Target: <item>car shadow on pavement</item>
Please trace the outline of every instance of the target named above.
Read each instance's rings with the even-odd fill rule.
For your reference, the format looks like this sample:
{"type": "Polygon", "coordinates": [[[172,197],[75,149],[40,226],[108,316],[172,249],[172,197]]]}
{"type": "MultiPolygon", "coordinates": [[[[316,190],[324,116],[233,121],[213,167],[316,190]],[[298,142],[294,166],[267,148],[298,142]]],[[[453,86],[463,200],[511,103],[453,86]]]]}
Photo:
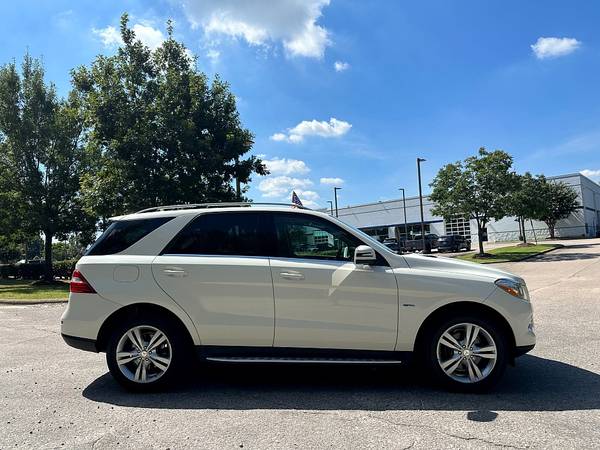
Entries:
{"type": "Polygon", "coordinates": [[[267,365],[204,365],[195,380],[186,382],[167,392],[144,394],[127,392],[116,383],[109,374],[102,375],[84,389],[82,395],[89,400],[127,407],[148,408],[247,410],[258,409],[351,410],[413,410],[526,411],[559,411],[600,409],[600,375],[562,362],[527,355],[518,359],[516,368],[508,368],[502,381],[491,393],[478,395],[446,392],[432,388],[418,381],[419,375],[412,370],[383,366],[331,365],[327,366],[267,365]]]}

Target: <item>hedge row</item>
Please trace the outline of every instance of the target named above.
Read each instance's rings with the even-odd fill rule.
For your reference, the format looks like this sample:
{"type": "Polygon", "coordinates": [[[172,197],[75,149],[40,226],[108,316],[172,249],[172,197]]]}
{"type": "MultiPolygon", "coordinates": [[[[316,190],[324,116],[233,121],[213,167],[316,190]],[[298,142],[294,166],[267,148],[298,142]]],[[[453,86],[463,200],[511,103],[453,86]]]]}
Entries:
{"type": "MultiPolygon", "coordinates": [[[[43,277],[44,269],[44,263],[26,263],[24,264],[0,264],[0,277],[5,279],[11,277],[23,279],[31,279],[36,280],[43,277]]],[[[57,261],[53,262],[53,271],[55,277],[67,279],[70,278],[77,261],[76,259],[57,261]]]]}

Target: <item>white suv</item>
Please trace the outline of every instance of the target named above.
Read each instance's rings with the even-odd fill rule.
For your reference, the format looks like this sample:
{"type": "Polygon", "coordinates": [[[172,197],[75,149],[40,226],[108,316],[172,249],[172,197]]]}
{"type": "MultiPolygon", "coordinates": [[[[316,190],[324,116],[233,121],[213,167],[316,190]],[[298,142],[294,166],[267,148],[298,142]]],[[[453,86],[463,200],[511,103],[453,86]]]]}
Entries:
{"type": "Polygon", "coordinates": [[[449,387],[476,390],[487,388],[499,379],[507,364],[534,347],[535,339],[531,302],[523,279],[506,272],[453,259],[416,255],[399,255],[362,232],[326,214],[298,207],[243,203],[169,206],[150,209],[112,219],[112,224],[79,261],[72,278],[70,300],[61,321],[63,338],[69,345],[83,350],[106,352],[108,368],[116,380],[130,389],[146,390],[171,383],[194,354],[203,360],[240,363],[255,362],[317,363],[406,363],[413,354],[425,367],[430,376],[449,387]]]}

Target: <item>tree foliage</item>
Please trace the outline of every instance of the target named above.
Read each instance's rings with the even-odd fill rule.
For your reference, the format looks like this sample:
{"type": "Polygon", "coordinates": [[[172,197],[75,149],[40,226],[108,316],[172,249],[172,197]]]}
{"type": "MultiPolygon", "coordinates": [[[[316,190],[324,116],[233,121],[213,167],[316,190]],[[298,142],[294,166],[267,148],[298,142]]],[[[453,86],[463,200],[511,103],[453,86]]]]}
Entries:
{"type": "Polygon", "coordinates": [[[44,82],[44,70],[41,62],[26,54],[20,72],[14,62],[0,68],[0,161],[2,165],[0,176],[2,209],[8,214],[2,214],[13,234],[32,235],[43,233],[45,238],[46,279],[52,279],[51,253],[53,236],[64,237],[68,234],[89,226],[90,222],[84,215],[78,197],[80,179],[85,167],[81,144],[82,124],[78,97],[72,93],[67,100],[62,101],[57,98],[54,86],[44,82]]]}
{"type": "Polygon", "coordinates": [[[211,82],[199,71],[183,44],[174,40],[172,25],[168,23],[168,37],[158,49],[152,51],[138,40],[128,25],[128,16],[124,14],[121,20],[122,45],[114,56],[98,56],[90,67],[81,67],[73,72],[73,84],[84,100],[88,130],[87,151],[96,165],[83,179],[82,190],[87,209],[102,218],[141,208],[163,204],[232,200],[240,198],[243,192],[236,192],[231,182],[235,179],[248,184],[253,173],[266,174],[266,168],[258,158],[251,156],[243,158],[253,146],[253,135],[241,125],[235,99],[227,84],[217,77],[211,82]]]}
{"type": "Polygon", "coordinates": [[[555,227],[557,222],[562,219],[566,219],[571,214],[580,206],[578,200],[578,195],[575,190],[565,183],[561,182],[549,182],[545,181],[541,186],[537,194],[540,201],[540,210],[537,217],[541,221],[545,222],[548,227],[551,239],[555,237],[555,227]]]}
{"type": "Polygon", "coordinates": [[[484,254],[483,245],[484,231],[487,224],[491,219],[499,220],[509,214],[508,200],[515,187],[515,175],[512,169],[512,157],[506,152],[499,150],[490,152],[480,147],[478,155],[444,166],[438,173],[431,184],[432,190],[430,198],[435,204],[432,213],[443,217],[447,220],[457,216],[475,220],[477,224],[479,241],[479,253],[484,254]]]}
{"type": "Polygon", "coordinates": [[[519,227],[524,243],[528,242],[527,241],[525,230],[525,220],[538,220],[542,213],[544,205],[540,197],[543,188],[546,183],[546,179],[542,176],[534,177],[528,171],[523,175],[517,175],[515,178],[515,186],[508,200],[508,206],[510,215],[514,215],[517,219],[519,223],[519,227]]]}

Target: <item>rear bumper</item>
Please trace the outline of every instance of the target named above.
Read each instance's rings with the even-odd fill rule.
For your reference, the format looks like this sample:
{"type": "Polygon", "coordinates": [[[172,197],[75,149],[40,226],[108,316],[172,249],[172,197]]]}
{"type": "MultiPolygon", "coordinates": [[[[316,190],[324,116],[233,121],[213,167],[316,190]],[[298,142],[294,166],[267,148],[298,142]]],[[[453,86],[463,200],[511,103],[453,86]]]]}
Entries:
{"type": "Polygon", "coordinates": [[[66,335],[61,333],[62,338],[68,345],[72,347],[80,350],[94,352],[98,352],[96,344],[96,340],[66,335]]]}

